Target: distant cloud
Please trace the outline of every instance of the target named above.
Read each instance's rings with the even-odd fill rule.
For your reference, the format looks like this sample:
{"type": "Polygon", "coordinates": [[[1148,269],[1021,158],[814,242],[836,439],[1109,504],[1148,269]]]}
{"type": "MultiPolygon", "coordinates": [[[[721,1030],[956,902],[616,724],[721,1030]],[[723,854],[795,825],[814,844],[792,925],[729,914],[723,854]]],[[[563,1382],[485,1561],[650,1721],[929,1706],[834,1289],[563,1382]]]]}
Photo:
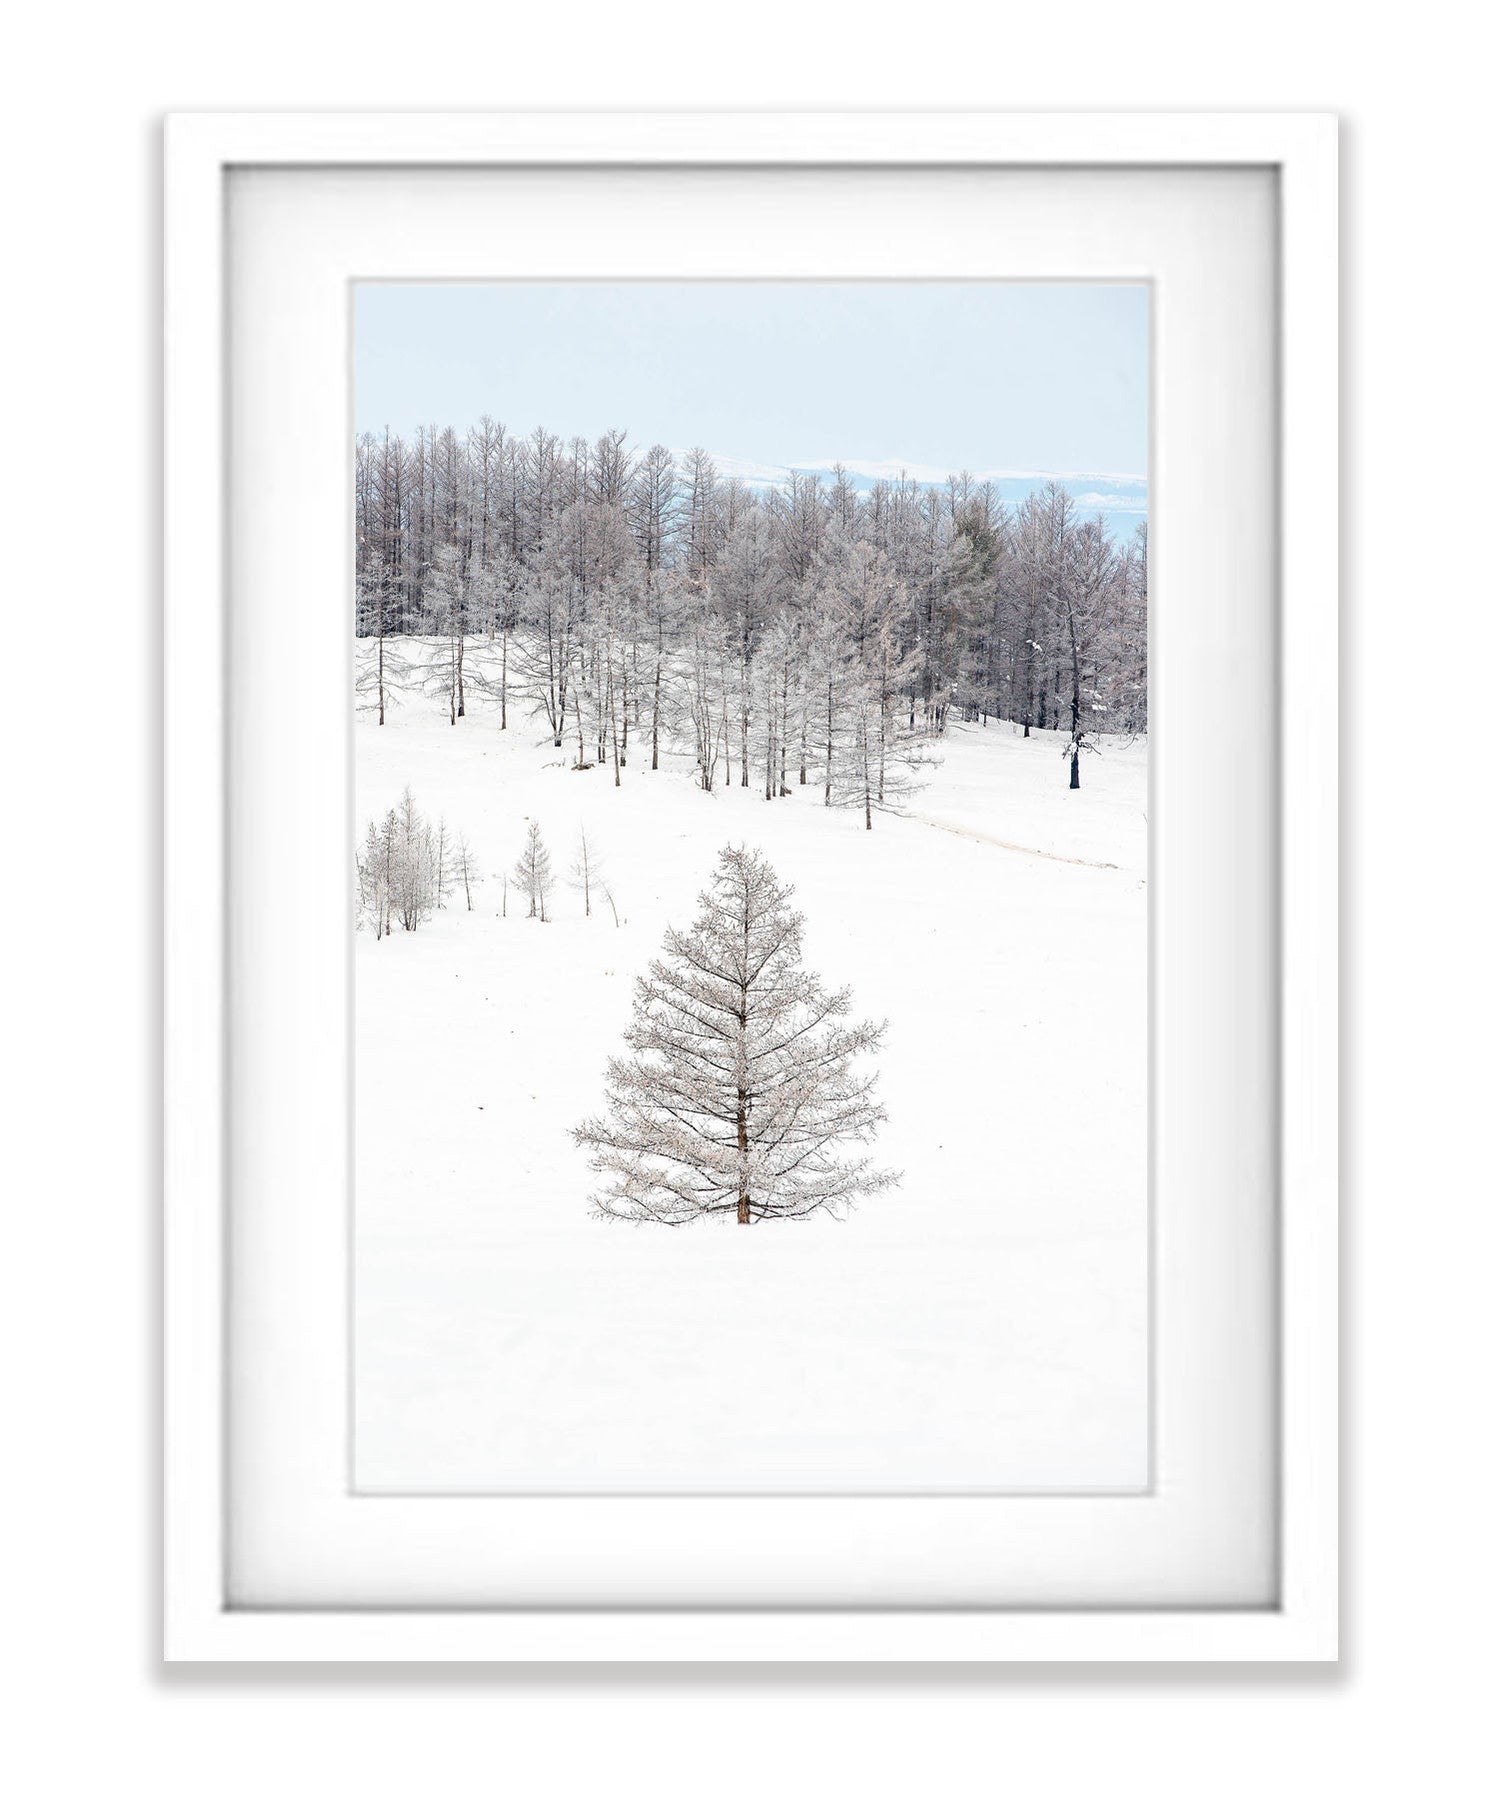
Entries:
{"type": "Polygon", "coordinates": [[[1144,514],[1147,509],[1143,494],[1106,493],[1093,491],[1074,494],[1073,498],[1078,506],[1091,511],[1111,510],[1144,514]]]}

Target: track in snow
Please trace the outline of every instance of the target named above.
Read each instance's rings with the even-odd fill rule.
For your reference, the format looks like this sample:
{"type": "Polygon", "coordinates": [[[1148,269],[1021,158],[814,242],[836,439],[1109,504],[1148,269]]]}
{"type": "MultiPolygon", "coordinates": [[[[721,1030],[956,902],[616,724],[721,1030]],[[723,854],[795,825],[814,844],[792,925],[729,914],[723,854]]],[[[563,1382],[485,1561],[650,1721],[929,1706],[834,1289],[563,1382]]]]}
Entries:
{"type": "Polygon", "coordinates": [[[904,815],[913,821],[974,841],[987,843],[1019,854],[1066,864],[1120,872],[1119,865],[1044,850],[1006,840],[978,831],[946,822],[924,814],[911,812],[904,815]]]}

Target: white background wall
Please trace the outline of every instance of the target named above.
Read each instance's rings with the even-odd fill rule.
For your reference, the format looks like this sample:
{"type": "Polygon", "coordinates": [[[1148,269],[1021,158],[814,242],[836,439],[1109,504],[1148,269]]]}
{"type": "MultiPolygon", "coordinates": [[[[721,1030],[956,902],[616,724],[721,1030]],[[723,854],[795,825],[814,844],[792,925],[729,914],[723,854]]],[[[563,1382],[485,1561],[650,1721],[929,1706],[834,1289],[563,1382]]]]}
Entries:
{"type": "Polygon", "coordinates": [[[25,12],[6,27],[1,502],[4,507],[3,918],[6,1168],[0,1302],[4,1386],[0,1622],[7,1657],[0,1774],[17,1793],[290,1793],[940,1793],[985,1787],[1051,1795],[1487,1790],[1493,1779],[1494,1431],[1496,1232],[1493,702],[1495,635],[1492,45],[1480,46],[1480,10],[1440,0],[1398,18],[1313,0],[1226,11],[1189,4],[825,8],[573,5],[549,27],[494,6],[262,4],[218,9],[148,2],[25,12]],[[1338,108],[1345,118],[1347,851],[1348,1658],[1339,1672],[988,1671],[848,1673],[162,1672],[155,1666],[155,1295],[158,761],[158,115],[170,107],[792,104],[1338,108]]]}

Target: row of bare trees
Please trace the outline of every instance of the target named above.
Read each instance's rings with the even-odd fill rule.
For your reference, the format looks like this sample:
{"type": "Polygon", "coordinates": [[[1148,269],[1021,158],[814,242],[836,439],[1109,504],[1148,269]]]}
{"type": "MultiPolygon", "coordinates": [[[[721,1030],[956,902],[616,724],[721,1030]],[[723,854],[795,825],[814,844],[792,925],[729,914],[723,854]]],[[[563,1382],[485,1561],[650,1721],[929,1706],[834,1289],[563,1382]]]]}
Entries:
{"type": "Polygon", "coordinates": [[[374,643],[361,664],[361,703],[383,723],[392,693],[418,687],[434,692],[456,726],[476,690],[491,698],[506,729],[513,705],[544,718],[556,747],[570,746],[577,767],[607,767],[617,785],[633,759],[658,769],[666,746],[690,749],[703,787],[734,781],[778,798],[796,785],[820,785],[825,803],[861,806],[867,816],[897,801],[951,714],[1066,732],[1072,782],[1093,734],[1146,729],[1147,556],[1144,528],[1121,545],[1056,482],[1006,508],[987,485],[956,475],[942,489],[891,481],[861,493],[849,476],[789,475],[784,488],[763,494],[721,477],[705,452],[631,451],[621,431],[567,445],[541,430],[521,440],[487,419],[463,438],[449,430],[360,438],[356,466],[356,632],[374,643]]]}
{"type": "MultiPolygon", "coordinates": [[[[356,924],[369,930],[377,939],[391,936],[397,927],[412,934],[448,903],[461,897],[465,911],[474,911],[476,890],[486,878],[465,834],[451,830],[444,819],[431,820],[421,811],[409,786],[381,820],[369,821],[362,849],[356,855],[356,924]]],[[[550,855],[537,820],[529,820],[524,846],[512,870],[502,877],[501,914],[508,917],[512,887],[530,919],[548,922],[548,906],[557,884],[550,855]]],[[[596,901],[607,905],[617,928],[622,923],[605,863],[584,827],[580,827],[577,851],[565,879],[582,900],[585,917],[592,918],[596,901]]]]}

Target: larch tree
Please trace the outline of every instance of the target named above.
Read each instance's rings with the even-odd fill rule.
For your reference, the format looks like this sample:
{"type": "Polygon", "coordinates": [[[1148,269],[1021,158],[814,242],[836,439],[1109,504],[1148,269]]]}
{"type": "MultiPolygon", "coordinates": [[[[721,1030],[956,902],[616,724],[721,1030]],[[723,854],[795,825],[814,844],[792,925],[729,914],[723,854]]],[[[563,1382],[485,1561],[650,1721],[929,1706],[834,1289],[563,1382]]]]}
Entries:
{"type": "Polygon", "coordinates": [[[585,907],[585,917],[592,917],[592,897],[595,889],[604,890],[603,863],[587,836],[586,827],[580,826],[578,851],[569,874],[569,885],[583,896],[585,907]]]}
{"type": "Polygon", "coordinates": [[[368,825],[362,854],[356,854],[356,926],[365,923],[377,940],[390,935],[392,915],[392,869],[395,826],[395,814],[392,810],[378,827],[372,820],[368,825]]]}
{"type": "Polygon", "coordinates": [[[859,1057],[880,1047],[885,1025],[849,1022],[850,990],[828,991],[802,961],[803,917],[789,906],[792,893],[758,851],[725,847],[690,930],[668,929],[662,954],[637,981],[626,1041],[631,1053],[607,1063],[607,1112],[577,1127],[575,1141],[592,1152],[592,1168],[606,1180],[591,1205],[601,1217],[676,1226],[716,1214],[744,1224],[846,1211],[859,1197],[886,1189],[900,1177],[875,1168],[854,1146],[870,1143],[886,1112],[872,1097],[877,1075],[856,1068],[859,1057]]]}
{"type": "Polygon", "coordinates": [[[673,597],[665,574],[676,524],[677,480],[671,451],[657,443],[642,458],[635,473],[631,510],[632,525],[641,558],[643,579],[642,635],[646,647],[652,769],[658,769],[664,695],[667,688],[667,636],[673,597]]]}
{"type": "Polygon", "coordinates": [[[917,784],[917,775],[929,759],[915,725],[915,691],[919,656],[902,643],[900,626],[909,608],[909,596],[885,552],[868,541],[849,542],[833,532],[823,564],[816,600],[825,621],[826,643],[815,653],[825,697],[818,711],[825,736],[825,803],[861,809],[866,829],[872,829],[874,811],[896,810],[917,784]],[[904,690],[909,714],[897,703],[904,690]]]}
{"type": "Polygon", "coordinates": [[[464,892],[466,909],[471,912],[474,908],[473,889],[483,882],[484,876],[465,833],[459,833],[453,856],[453,866],[457,881],[461,883],[464,892]]]}
{"type": "Polygon", "coordinates": [[[465,716],[464,662],[468,629],[469,578],[460,546],[449,542],[438,550],[429,582],[428,601],[430,620],[444,640],[443,655],[429,670],[428,684],[444,694],[448,707],[450,725],[465,716]]]}
{"type": "MultiPolygon", "coordinates": [[[[773,602],[776,581],[775,542],[770,522],[759,510],[744,512],[724,548],[716,594],[735,656],[734,701],[742,788],[751,786],[751,726],[755,716],[754,673],[765,618],[773,602]]],[[[774,720],[767,720],[773,737],[774,720]]]]}
{"type": "Polygon", "coordinates": [[[538,822],[533,819],[529,825],[525,846],[515,866],[514,879],[521,893],[528,899],[528,917],[538,917],[542,923],[547,921],[546,903],[555,885],[550,856],[542,839],[538,822]]]}

